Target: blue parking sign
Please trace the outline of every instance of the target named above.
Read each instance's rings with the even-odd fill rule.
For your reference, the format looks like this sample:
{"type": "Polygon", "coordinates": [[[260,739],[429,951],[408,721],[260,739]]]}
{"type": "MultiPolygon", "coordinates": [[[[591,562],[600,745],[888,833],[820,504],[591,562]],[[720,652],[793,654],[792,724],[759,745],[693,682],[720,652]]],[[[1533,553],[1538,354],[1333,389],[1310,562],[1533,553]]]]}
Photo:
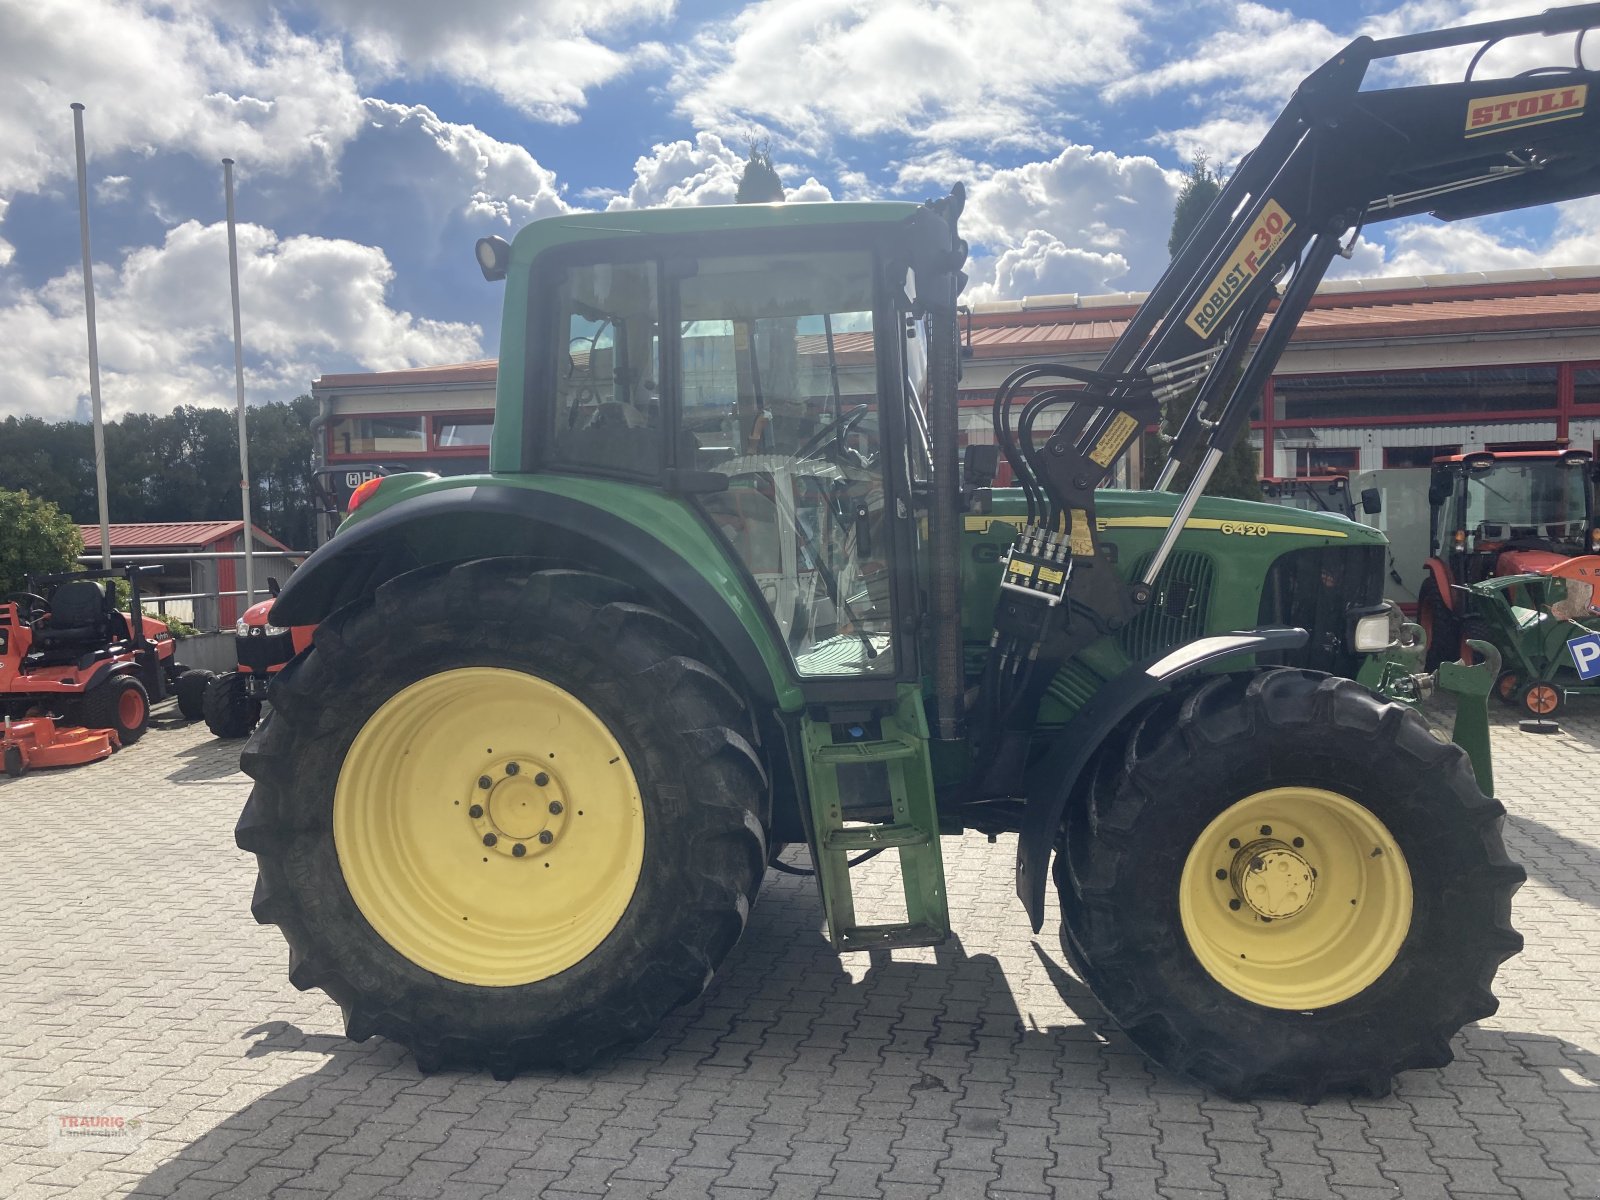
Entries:
{"type": "Polygon", "coordinates": [[[1587,681],[1600,676],[1600,633],[1592,633],[1582,637],[1570,640],[1567,644],[1580,680],[1587,681]]]}

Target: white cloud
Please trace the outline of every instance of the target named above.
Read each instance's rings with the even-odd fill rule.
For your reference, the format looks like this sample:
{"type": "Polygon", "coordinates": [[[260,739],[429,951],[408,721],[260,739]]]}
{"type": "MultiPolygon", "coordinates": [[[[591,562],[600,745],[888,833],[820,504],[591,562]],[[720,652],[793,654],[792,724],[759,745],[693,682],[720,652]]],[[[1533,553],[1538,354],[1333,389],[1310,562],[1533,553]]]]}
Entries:
{"type": "Polygon", "coordinates": [[[337,42],[299,34],[274,20],[253,28],[219,28],[204,12],[182,7],[147,10],[105,0],[0,0],[0,113],[0,196],[36,190],[48,180],[73,170],[72,100],[85,103],[86,143],[91,161],[125,149],[143,152],[182,150],[215,161],[227,155],[265,169],[296,170],[324,177],[360,119],[358,97],[337,42]]]}
{"type": "Polygon", "coordinates": [[[696,134],[694,141],[681,140],[653,145],[651,153],[636,158],[633,170],[633,182],[625,194],[612,197],[607,205],[607,210],[733,203],[745,156],[716,134],[702,131],[696,134]]]}
{"type": "Polygon", "coordinates": [[[1129,47],[1139,34],[1133,0],[1107,0],[1094,6],[1037,0],[765,0],[747,6],[729,21],[707,26],[689,48],[672,85],[681,109],[702,127],[724,127],[741,118],[758,120],[816,149],[841,132],[858,138],[890,133],[967,142],[1037,141],[1039,123],[1053,114],[1053,94],[1062,87],[1117,79],[1131,70],[1129,47]]]}
{"type": "Polygon", "coordinates": [[[1600,198],[1592,197],[1556,205],[1557,223],[1549,238],[1540,240],[1513,228],[1497,232],[1488,221],[1472,220],[1450,223],[1422,219],[1403,221],[1384,229],[1382,244],[1362,238],[1351,261],[1329,275],[1348,278],[1476,272],[1567,265],[1600,265],[1600,198]]]}
{"type": "Polygon", "coordinates": [[[1118,252],[1103,253],[1067,245],[1053,235],[1039,230],[1031,230],[1021,240],[997,256],[993,270],[992,290],[996,295],[1010,298],[1067,293],[1103,294],[1111,289],[1107,281],[1124,277],[1128,271],[1128,260],[1118,252]]]}
{"type": "MultiPolygon", "coordinates": [[[[248,368],[247,391],[252,400],[281,399],[301,392],[322,371],[357,366],[376,371],[480,356],[482,335],[476,326],[423,319],[390,307],[386,294],[394,274],[383,251],[353,242],[311,237],[280,238],[270,230],[248,224],[238,227],[243,326],[248,368]]],[[[170,231],[162,245],[131,250],[119,263],[94,265],[103,397],[108,418],[132,411],[163,411],[173,405],[229,403],[233,396],[231,325],[225,226],[188,222],[170,231]]],[[[58,419],[75,416],[88,387],[81,275],[74,269],[0,306],[0,375],[7,381],[0,412],[28,413],[58,419]]]]}
{"type": "MultiPolygon", "coordinates": [[[[633,181],[626,193],[607,195],[607,211],[652,207],[734,204],[748,151],[735,149],[714,132],[698,131],[693,142],[684,139],[654,145],[650,154],[638,156],[633,166],[633,181]]],[[[809,202],[833,200],[831,190],[811,175],[802,185],[785,187],[786,199],[791,202],[809,202]]],[[[774,165],[781,178],[794,178],[799,168],[779,159],[774,165]]]]}
{"type": "Polygon", "coordinates": [[[372,80],[436,74],[462,85],[491,92],[529,116],[552,122],[575,122],[590,90],[621,76],[638,63],[659,61],[661,48],[651,43],[618,46],[614,43],[666,19],[673,12],[673,0],[455,0],[449,3],[396,2],[387,0],[223,0],[228,11],[266,22],[276,10],[287,8],[316,23],[323,32],[347,40],[354,60],[372,80]]]}
{"type": "Polygon", "coordinates": [[[1181,173],[1164,169],[1147,156],[1126,157],[1084,146],[1068,146],[1057,158],[997,172],[972,187],[963,223],[964,236],[985,254],[975,255],[971,299],[1016,298],[1018,287],[1091,293],[1142,289],[1151,286],[1169,261],[1166,246],[1181,173]]]}
{"type": "Polygon", "coordinates": [[[498,140],[471,125],[450,123],[423,105],[407,106],[369,98],[362,102],[367,123],[351,153],[362,158],[359,170],[384,169],[396,174],[389,184],[408,186],[431,197],[429,207],[436,208],[436,228],[451,214],[515,229],[532,220],[570,211],[553,172],[541,165],[524,147],[498,140]]]}

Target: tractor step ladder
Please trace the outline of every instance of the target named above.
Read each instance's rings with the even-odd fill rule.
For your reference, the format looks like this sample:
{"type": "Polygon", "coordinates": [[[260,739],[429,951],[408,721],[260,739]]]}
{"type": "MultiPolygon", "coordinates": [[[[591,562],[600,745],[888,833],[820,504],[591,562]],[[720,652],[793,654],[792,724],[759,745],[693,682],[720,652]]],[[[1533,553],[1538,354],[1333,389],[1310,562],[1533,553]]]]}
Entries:
{"type": "MultiPolygon", "coordinates": [[[[803,721],[815,864],[832,946],[841,951],[937,945],[949,935],[949,916],[930,763],[928,730],[920,691],[902,687],[894,711],[873,720],[840,719],[840,713],[811,713],[803,721]],[[848,859],[864,851],[897,850],[907,918],[904,923],[857,925],[848,859]],[[852,818],[852,797],[879,789],[886,783],[893,819],[876,823],[852,818]],[[842,788],[841,775],[856,777],[842,788]]],[[[881,816],[883,795],[870,796],[881,816]]]]}

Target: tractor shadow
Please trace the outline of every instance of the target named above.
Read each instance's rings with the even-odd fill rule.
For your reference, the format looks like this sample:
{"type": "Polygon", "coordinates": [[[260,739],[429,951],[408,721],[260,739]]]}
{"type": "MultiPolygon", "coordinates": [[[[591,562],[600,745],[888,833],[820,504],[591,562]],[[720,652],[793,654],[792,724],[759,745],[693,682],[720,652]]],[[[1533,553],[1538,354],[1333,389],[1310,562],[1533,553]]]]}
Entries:
{"type": "Polygon", "coordinates": [[[229,740],[210,738],[205,741],[170,754],[180,765],[165,777],[168,782],[179,784],[214,783],[225,780],[236,782],[241,786],[248,785],[249,779],[241,773],[239,762],[241,753],[246,743],[245,739],[229,740]]]}
{"type": "MultiPolygon", "coordinates": [[[[1454,1042],[1458,1061],[1442,1071],[1411,1071],[1383,1101],[1331,1098],[1315,1108],[1273,1100],[1235,1105],[1152,1066],[1108,1020],[1086,988],[1062,965],[1052,939],[1030,940],[1012,928],[994,931],[1001,956],[969,953],[957,938],[934,950],[871,954],[844,965],[820,933],[820,911],[807,880],[769,879],[746,936],[705,995],[670,1017],[652,1040],[582,1074],[529,1073],[507,1083],[466,1071],[422,1075],[402,1048],[378,1038],[358,1046],[335,1034],[338,1014],[327,1004],[318,1012],[322,1032],[267,1018],[206,1055],[236,1054],[238,1078],[280,1079],[303,1058],[304,1072],[254,1099],[157,1166],[133,1189],[133,1195],[258,1195],[292,1187],[306,1196],[389,1193],[460,1196],[600,1190],[633,1197],[671,1191],[664,1165],[693,1174],[706,1145],[720,1143],[769,1163],[818,1151],[814,1143],[881,1145],[881,1159],[977,1139],[994,1171],[1003,1157],[1052,1158],[1057,1171],[1093,1178],[1112,1135],[1133,1124],[1163,1138],[1169,1123],[1245,1122],[1313,1132],[1306,1118],[1357,1120],[1374,1108],[1396,1110],[1374,1128],[1416,1116],[1406,1099],[1426,1097],[1431,1111],[1471,1109],[1488,1085],[1505,1095],[1581,1107],[1600,1085],[1600,1057],[1555,1037],[1471,1026],[1454,1042]]],[[[960,1194],[974,1176],[928,1168],[927,1194],[960,1194]]],[[[183,1118],[148,1117],[156,1131],[183,1118]]],[[[1600,1172],[1600,1147],[1582,1169],[1600,1172]]]]}
{"type": "Polygon", "coordinates": [[[1526,816],[1512,813],[1505,818],[1508,849],[1512,858],[1523,866],[1531,879],[1557,889],[1570,899],[1600,910],[1600,846],[1574,839],[1544,823],[1526,816]]]}

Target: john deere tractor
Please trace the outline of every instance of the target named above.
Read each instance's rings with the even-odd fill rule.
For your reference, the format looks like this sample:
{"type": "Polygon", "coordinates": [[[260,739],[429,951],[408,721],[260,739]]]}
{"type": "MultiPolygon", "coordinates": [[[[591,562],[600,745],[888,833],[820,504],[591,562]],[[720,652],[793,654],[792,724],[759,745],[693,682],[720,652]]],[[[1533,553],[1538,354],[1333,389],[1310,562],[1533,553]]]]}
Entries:
{"type": "Polygon", "coordinates": [[[1108,1012],[1155,1060],[1231,1095],[1387,1090],[1396,1071],[1446,1063],[1458,1028],[1493,1012],[1496,967],[1521,946],[1509,913],[1522,874],[1501,847],[1501,806],[1482,792],[1463,752],[1351,677],[1392,645],[1396,618],[1380,599],[1385,547],[1379,535],[1340,517],[1199,497],[1329,264],[1365,223],[1431,212],[1447,220],[1600,190],[1594,71],[1364,91],[1368,65],[1395,55],[1594,24],[1595,8],[1352,45],[1306,80],[1097,370],[1043,364],[1014,375],[994,398],[995,440],[1021,487],[994,490],[982,451],[963,457],[957,425],[962,190],[931,204],[758,205],[563,216],[478,244],[481,270],[506,288],[490,474],[385,476],[282,590],[271,621],[317,627],[314,644],[280,673],[242,763],[255,782],[236,837],[260,862],[253,912],[288,938],[291,982],[337,1000],[352,1038],[381,1034],[410,1046],[422,1067],[580,1067],[650,1032],[704,988],[742,932],[765,871],[783,845],[809,846],[828,935],[845,952],[937,944],[950,930],[939,838],[965,830],[1015,834],[1017,893],[1036,930],[1053,880],[1065,955],[1108,1012]],[[1101,487],[1170,395],[1192,400],[1158,485],[1195,466],[1182,494],[1101,487]],[[850,867],[872,852],[892,852],[904,881],[904,911],[883,922],[855,909],[850,867]]]}

